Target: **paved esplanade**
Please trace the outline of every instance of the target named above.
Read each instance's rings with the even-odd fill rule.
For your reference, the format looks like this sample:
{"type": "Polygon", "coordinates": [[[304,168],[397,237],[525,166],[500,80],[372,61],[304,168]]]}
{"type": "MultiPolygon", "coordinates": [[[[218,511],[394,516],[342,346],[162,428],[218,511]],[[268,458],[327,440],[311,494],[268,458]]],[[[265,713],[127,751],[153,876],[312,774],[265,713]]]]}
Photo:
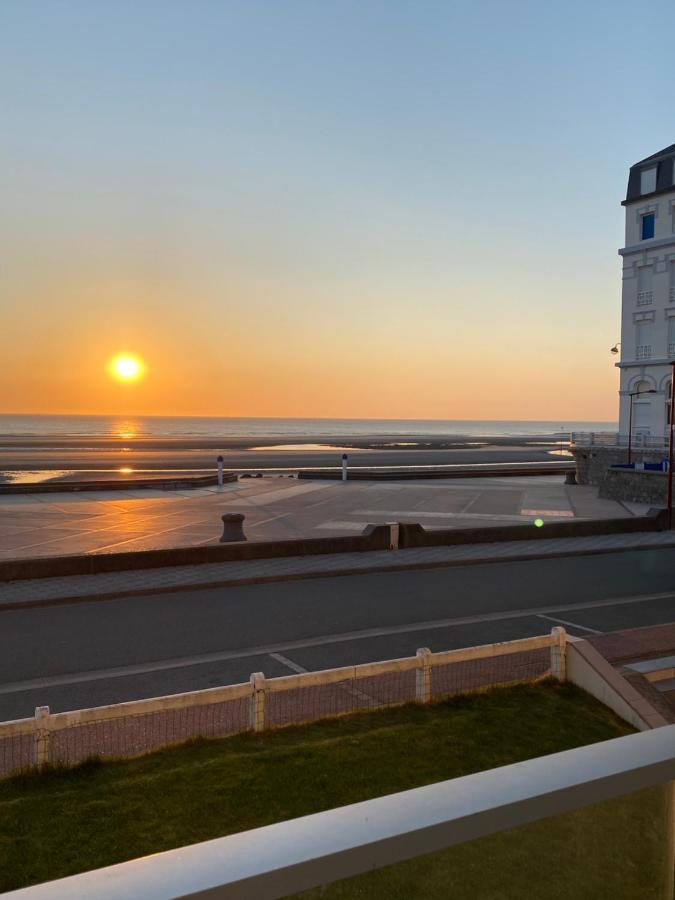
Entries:
{"type": "Polygon", "coordinates": [[[571,519],[620,517],[643,513],[648,507],[598,499],[596,487],[564,485],[562,475],[542,476],[375,483],[369,482],[298,481],[290,478],[271,477],[241,480],[223,487],[180,491],[143,490],[134,492],[70,493],[0,496],[0,559],[81,553],[129,551],[216,543],[222,531],[221,515],[226,512],[240,512],[246,515],[245,530],[250,540],[270,540],[360,533],[367,524],[394,521],[418,522],[427,527],[469,527],[527,522],[539,516],[546,521],[571,519]]]}
{"type": "Polygon", "coordinates": [[[244,681],[252,671],[262,671],[269,676],[409,655],[422,645],[438,650],[546,633],[555,624],[564,624],[571,633],[580,635],[672,621],[675,596],[675,549],[655,548],[598,555],[347,576],[175,592],[95,602],[0,612],[0,720],[31,715],[38,704],[59,711],[244,681]]]}

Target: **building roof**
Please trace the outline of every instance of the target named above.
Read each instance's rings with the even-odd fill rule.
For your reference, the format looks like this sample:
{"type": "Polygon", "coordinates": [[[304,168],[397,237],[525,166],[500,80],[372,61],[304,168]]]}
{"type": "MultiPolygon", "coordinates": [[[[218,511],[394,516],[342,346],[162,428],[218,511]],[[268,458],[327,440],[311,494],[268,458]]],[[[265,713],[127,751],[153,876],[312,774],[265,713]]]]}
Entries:
{"type": "Polygon", "coordinates": [[[675,154],[675,144],[673,144],[657,152],[634,164],[632,168],[635,166],[641,166],[645,163],[659,158],[662,156],[665,156],[669,154],[675,154]]]}
{"type": "Polygon", "coordinates": [[[624,204],[665,193],[675,192],[675,143],[643,159],[631,166],[629,174],[626,196],[624,204]],[[657,170],[656,183],[656,190],[647,194],[641,194],[641,170],[654,168],[655,165],[657,170]]]}

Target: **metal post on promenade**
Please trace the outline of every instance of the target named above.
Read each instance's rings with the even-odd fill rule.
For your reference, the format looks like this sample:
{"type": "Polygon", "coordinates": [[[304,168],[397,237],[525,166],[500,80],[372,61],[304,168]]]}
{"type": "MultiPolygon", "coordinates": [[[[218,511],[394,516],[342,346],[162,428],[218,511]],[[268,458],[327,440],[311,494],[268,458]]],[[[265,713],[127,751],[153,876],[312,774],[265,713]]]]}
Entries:
{"type": "Polygon", "coordinates": [[[342,481],[347,481],[347,474],[348,456],[345,452],[342,455],[342,481]]]}
{"type": "Polygon", "coordinates": [[[668,524],[669,529],[672,529],[672,505],[673,483],[672,468],[673,470],[673,421],[675,408],[674,404],[675,400],[675,359],[671,363],[670,401],[669,406],[669,446],[668,469],[668,490],[667,494],[668,524]]]}
{"type": "Polygon", "coordinates": [[[224,459],[222,455],[217,456],[217,482],[219,487],[223,487],[223,467],[224,459]]]}

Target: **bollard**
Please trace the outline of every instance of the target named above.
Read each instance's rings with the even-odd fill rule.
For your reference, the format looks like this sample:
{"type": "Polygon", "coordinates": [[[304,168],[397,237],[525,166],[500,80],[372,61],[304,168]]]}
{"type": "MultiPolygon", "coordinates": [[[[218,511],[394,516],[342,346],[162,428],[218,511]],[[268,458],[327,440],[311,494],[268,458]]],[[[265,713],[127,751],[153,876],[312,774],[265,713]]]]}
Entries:
{"type": "Polygon", "coordinates": [[[223,487],[223,467],[224,459],[222,455],[217,456],[217,482],[219,487],[223,487]]]}
{"type": "Polygon", "coordinates": [[[246,541],[247,539],[243,530],[243,523],[245,518],[244,514],[232,513],[222,515],[223,527],[223,532],[219,540],[220,543],[246,541]]]}
{"type": "Polygon", "coordinates": [[[565,474],[565,485],[576,485],[577,483],[576,474],[576,470],[568,470],[565,474]]]}
{"type": "Polygon", "coordinates": [[[345,453],[343,453],[342,458],[342,481],[347,481],[347,475],[348,455],[345,453]]]}

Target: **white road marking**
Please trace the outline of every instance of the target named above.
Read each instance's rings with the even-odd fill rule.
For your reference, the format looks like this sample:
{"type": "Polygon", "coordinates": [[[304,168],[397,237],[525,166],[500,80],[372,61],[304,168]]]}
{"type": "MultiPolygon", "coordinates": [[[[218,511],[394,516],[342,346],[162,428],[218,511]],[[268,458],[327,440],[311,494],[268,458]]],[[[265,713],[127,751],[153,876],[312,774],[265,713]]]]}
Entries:
{"type": "Polygon", "coordinates": [[[601,634],[604,633],[600,630],[592,628],[562,619],[553,616],[542,614],[538,614],[538,618],[544,619],[553,622],[585,631],[596,634],[601,634]]]}
{"type": "Polygon", "coordinates": [[[568,510],[542,509],[529,509],[523,508],[521,511],[521,516],[546,516],[550,518],[571,518],[575,517],[574,511],[568,510]]]}
{"type": "Polygon", "coordinates": [[[366,527],[368,523],[360,522],[334,521],[329,521],[316,526],[317,529],[322,530],[336,530],[355,531],[361,534],[366,527]]]}
{"type": "Polygon", "coordinates": [[[19,682],[0,684],[0,695],[12,694],[39,688],[81,683],[138,675],[264,655],[282,651],[330,645],[358,640],[441,629],[460,625],[540,616],[563,610],[582,610],[627,605],[666,599],[675,599],[673,591],[654,594],[585,602],[566,605],[559,604],[543,607],[488,613],[472,616],[460,617],[341,633],[236,650],[215,652],[180,658],[175,658],[98,670],[32,679],[19,682]]]}
{"type": "Polygon", "coordinates": [[[306,673],[308,670],[291,660],[287,657],[279,653],[274,652],[267,655],[273,659],[297,673],[300,674],[306,673]]]}
{"type": "MultiPolygon", "coordinates": [[[[410,520],[417,521],[424,518],[449,519],[471,519],[491,521],[514,521],[522,524],[523,512],[519,514],[485,513],[467,513],[463,510],[459,512],[427,512],[418,509],[414,510],[353,510],[348,515],[368,516],[398,520],[410,520]]],[[[550,518],[567,518],[575,514],[565,511],[545,511],[550,518]]]]}

